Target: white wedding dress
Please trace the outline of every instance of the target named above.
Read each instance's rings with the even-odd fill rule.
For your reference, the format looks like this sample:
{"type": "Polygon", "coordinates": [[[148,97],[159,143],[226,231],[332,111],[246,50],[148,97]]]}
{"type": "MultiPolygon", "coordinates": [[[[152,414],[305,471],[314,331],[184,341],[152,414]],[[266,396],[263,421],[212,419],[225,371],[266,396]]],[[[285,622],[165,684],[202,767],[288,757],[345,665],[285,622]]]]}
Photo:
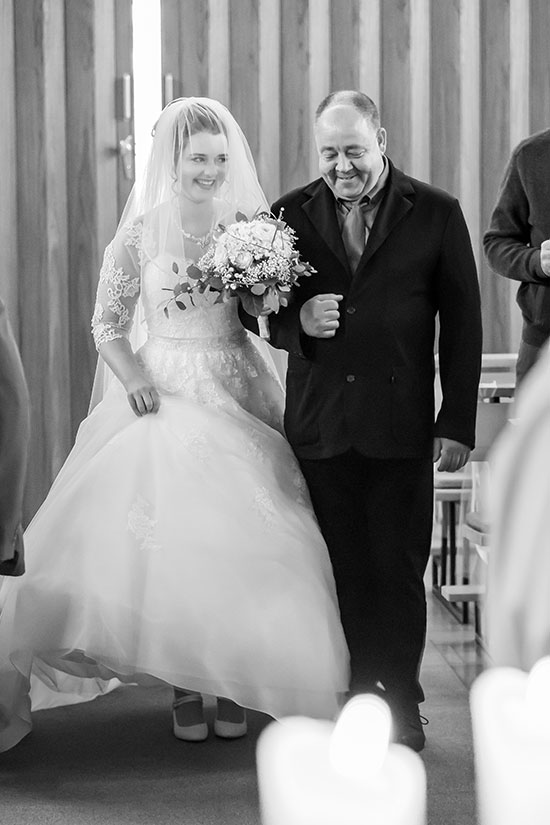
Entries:
{"type": "Polygon", "coordinates": [[[114,377],[104,397],[81,426],[73,449],[25,535],[27,574],[4,583],[0,624],[0,751],[13,746],[30,730],[32,709],[93,698],[113,687],[112,679],[146,685],[162,683],[221,696],[276,717],[292,714],[331,717],[337,712],[337,695],[347,689],[348,654],[340,622],[331,566],[297,462],[282,432],[282,389],[239,320],[236,298],[214,303],[216,295],[207,293],[185,311],[170,303],[167,316],[163,309],[176,279],[172,262],[145,258],[136,226],[106,251],[93,327],[98,343],[127,333],[140,294],[148,337],[138,357],[161,396],[159,413],[137,418],[131,410],[123,387],[114,377]]]}

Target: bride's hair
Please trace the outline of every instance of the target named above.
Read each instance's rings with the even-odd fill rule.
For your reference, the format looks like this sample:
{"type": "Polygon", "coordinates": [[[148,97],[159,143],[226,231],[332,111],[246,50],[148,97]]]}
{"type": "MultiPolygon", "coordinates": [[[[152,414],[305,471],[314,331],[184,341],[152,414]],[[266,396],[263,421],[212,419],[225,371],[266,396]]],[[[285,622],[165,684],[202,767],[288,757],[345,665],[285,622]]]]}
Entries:
{"type": "Polygon", "coordinates": [[[227,138],[227,131],[223,123],[210,107],[195,103],[178,113],[178,116],[174,122],[173,149],[174,166],[173,171],[174,182],[177,182],[177,167],[182,153],[185,149],[193,135],[204,133],[215,135],[222,134],[227,138]]]}
{"type": "Polygon", "coordinates": [[[188,107],[188,109],[181,112],[175,122],[175,133],[174,138],[176,147],[180,147],[180,152],[184,149],[189,140],[192,135],[204,132],[215,135],[220,134],[228,135],[224,125],[221,121],[210,108],[203,105],[194,104],[188,107]]]}

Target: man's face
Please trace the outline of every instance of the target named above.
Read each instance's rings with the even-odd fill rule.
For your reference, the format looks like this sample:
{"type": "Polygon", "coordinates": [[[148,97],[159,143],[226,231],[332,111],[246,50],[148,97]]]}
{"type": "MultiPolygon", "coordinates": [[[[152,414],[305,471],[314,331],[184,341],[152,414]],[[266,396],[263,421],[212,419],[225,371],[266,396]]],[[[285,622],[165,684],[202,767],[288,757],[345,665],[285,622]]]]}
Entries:
{"type": "Polygon", "coordinates": [[[383,156],[386,146],[386,134],[383,128],[376,129],[358,110],[348,104],[341,104],[329,108],[320,116],[315,125],[315,139],[319,156],[319,169],[322,176],[337,197],[352,200],[369,191],[373,187],[384,168],[383,156]]]}

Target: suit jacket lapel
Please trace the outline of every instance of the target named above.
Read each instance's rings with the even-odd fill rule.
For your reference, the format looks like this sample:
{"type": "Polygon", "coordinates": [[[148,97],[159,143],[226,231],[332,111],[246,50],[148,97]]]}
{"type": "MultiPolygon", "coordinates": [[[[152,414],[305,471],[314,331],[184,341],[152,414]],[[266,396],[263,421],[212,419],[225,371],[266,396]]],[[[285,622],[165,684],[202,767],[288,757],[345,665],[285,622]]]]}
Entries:
{"type": "Polygon", "coordinates": [[[349,265],[342,239],[335,208],[334,196],[325,182],[321,179],[315,182],[310,188],[312,195],[310,199],[305,202],[302,207],[321,239],[338,259],[349,275],[349,265]]]}
{"type": "Polygon", "coordinates": [[[401,172],[390,162],[390,174],[386,185],[387,191],[380,205],[379,210],[369,235],[366,246],[355,273],[357,275],[388,236],[396,225],[407,213],[412,208],[413,202],[414,189],[408,177],[401,172]]]}

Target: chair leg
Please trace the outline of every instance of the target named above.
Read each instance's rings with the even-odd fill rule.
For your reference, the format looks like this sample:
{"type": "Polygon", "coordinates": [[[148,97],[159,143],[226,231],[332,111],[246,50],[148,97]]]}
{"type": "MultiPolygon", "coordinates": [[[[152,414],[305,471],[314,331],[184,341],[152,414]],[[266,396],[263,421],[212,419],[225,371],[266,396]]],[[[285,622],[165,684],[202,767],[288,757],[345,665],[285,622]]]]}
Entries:
{"type": "Polygon", "coordinates": [[[442,502],[441,542],[440,585],[443,586],[447,584],[447,567],[448,545],[448,502],[442,502]]]}
{"type": "Polygon", "coordinates": [[[476,601],[474,604],[474,629],[476,636],[481,639],[482,635],[481,630],[481,620],[479,604],[476,601]]]}
{"type": "Polygon", "coordinates": [[[449,501],[449,552],[450,574],[450,584],[455,586],[456,582],[456,518],[456,501],[449,501]]]}

